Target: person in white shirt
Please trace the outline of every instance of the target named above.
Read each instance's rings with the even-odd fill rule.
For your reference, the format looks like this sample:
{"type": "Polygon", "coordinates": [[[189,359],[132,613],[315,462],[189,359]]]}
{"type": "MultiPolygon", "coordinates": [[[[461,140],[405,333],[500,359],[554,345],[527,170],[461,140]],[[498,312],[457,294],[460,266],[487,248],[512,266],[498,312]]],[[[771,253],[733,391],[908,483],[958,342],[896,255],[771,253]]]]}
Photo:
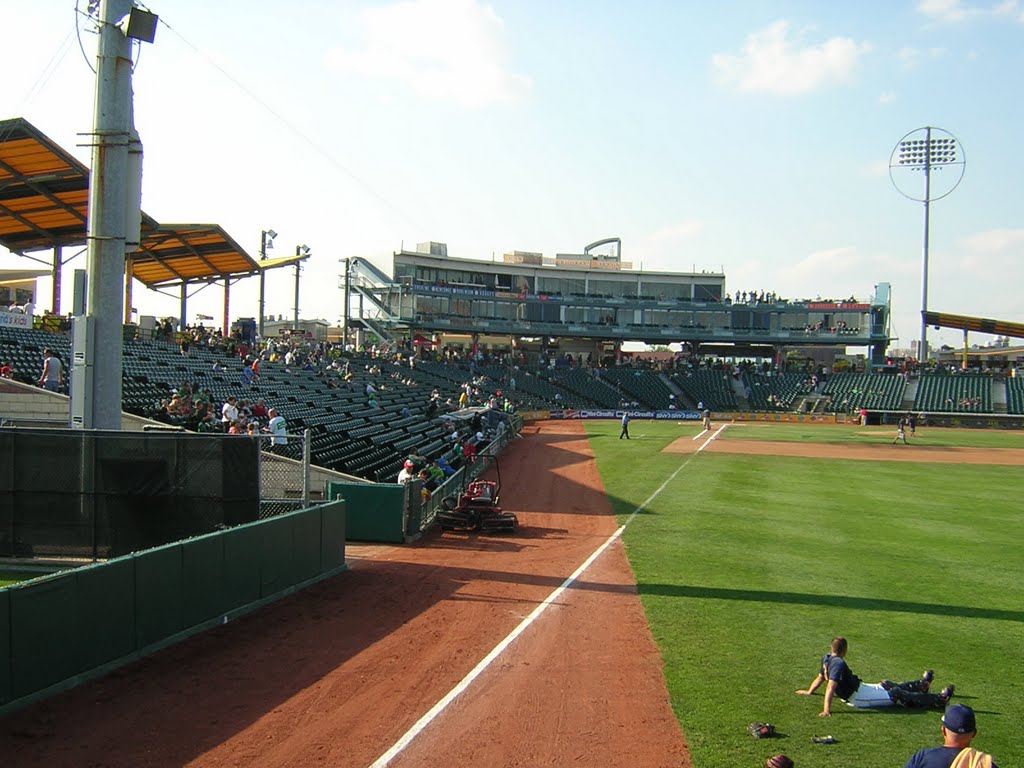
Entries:
{"type": "Polygon", "coordinates": [[[224,431],[227,432],[231,424],[238,420],[239,412],[236,402],[235,396],[229,396],[222,407],[221,416],[221,420],[224,431]]]}
{"type": "Polygon", "coordinates": [[[270,418],[266,429],[272,436],[272,444],[276,446],[282,446],[287,444],[286,430],[287,430],[286,420],[275,408],[270,408],[267,414],[270,418]]]}
{"type": "Polygon", "coordinates": [[[44,350],[43,369],[38,381],[39,385],[53,392],[58,392],[63,384],[63,366],[61,360],[53,354],[53,352],[48,348],[44,350]]]}
{"type": "Polygon", "coordinates": [[[414,465],[412,461],[406,460],[403,465],[402,469],[398,474],[397,479],[397,483],[401,485],[406,484],[416,476],[414,470],[414,465]]]}

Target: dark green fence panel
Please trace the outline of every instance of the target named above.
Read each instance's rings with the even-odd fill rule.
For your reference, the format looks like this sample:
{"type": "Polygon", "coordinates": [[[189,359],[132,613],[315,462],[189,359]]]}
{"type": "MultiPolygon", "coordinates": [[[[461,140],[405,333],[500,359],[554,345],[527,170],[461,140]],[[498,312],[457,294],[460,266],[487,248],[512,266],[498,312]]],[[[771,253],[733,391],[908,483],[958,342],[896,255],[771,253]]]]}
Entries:
{"type": "Polygon", "coordinates": [[[17,698],[46,688],[80,672],[81,642],[75,631],[74,620],[76,613],[77,589],[75,580],[69,573],[53,577],[31,581],[7,587],[10,603],[11,685],[12,697],[17,698]]]}
{"type": "Polygon", "coordinates": [[[257,533],[255,541],[258,574],[260,578],[260,596],[265,597],[281,591],[297,583],[295,576],[295,547],[294,547],[296,520],[292,515],[283,515],[266,520],[256,527],[257,533]]]}
{"type": "Polygon", "coordinates": [[[227,603],[232,606],[242,606],[260,599],[262,592],[261,562],[265,545],[263,526],[250,524],[226,531],[223,536],[224,546],[224,584],[227,603]]]}
{"type": "Polygon", "coordinates": [[[138,553],[133,556],[135,564],[135,631],[139,647],[145,647],[182,631],[190,626],[185,620],[182,543],[177,543],[138,553]]]}
{"type": "Polygon", "coordinates": [[[76,582],[76,603],[75,620],[76,642],[80,647],[79,669],[88,670],[132,653],[136,647],[134,632],[135,585],[134,578],[134,563],[131,558],[123,558],[69,572],[76,582]]]}
{"type": "Polygon", "coordinates": [[[67,687],[183,636],[209,627],[223,615],[245,613],[296,588],[345,568],[345,501],[339,500],[309,509],[254,523],[19,584],[0,590],[0,713],[7,707],[17,707],[44,691],[67,687]]]}
{"type": "Polygon", "coordinates": [[[344,498],[346,502],[346,539],[358,541],[401,543],[405,540],[403,526],[406,486],[331,482],[327,484],[328,499],[344,498]]]}
{"type": "Polygon", "coordinates": [[[328,573],[345,565],[345,559],[347,504],[346,500],[337,500],[320,507],[321,515],[321,572],[328,573]]]}
{"type": "Polygon", "coordinates": [[[321,515],[306,513],[294,513],[287,516],[293,520],[293,574],[292,583],[295,584],[315,578],[321,571],[321,515]]]}
{"type": "Polygon", "coordinates": [[[191,539],[181,543],[182,553],[182,572],[184,619],[186,626],[195,626],[225,613],[226,602],[223,534],[218,533],[191,539]]]}
{"type": "Polygon", "coordinates": [[[13,699],[11,688],[10,620],[10,602],[8,589],[1,589],[0,594],[0,705],[13,699]]]}

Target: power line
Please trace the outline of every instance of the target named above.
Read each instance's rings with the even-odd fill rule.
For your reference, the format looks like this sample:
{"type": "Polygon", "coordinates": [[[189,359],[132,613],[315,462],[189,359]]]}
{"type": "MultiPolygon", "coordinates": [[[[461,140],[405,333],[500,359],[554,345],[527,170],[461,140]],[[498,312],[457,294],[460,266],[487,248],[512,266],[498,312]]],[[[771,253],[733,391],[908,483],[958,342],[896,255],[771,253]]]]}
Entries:
{"type": "Polygon", "coordinates": [[[211,57],[173,28],[161,17],[158,21],[196,53],[201,56],[213,67],[245,94],[296,136],[381,203],[421,231],[425,231],[415,219],[404,210],[386,198],[370,184],[359,177],[327,150],[305,133],[256,93],[220,65],[211,57]]]}

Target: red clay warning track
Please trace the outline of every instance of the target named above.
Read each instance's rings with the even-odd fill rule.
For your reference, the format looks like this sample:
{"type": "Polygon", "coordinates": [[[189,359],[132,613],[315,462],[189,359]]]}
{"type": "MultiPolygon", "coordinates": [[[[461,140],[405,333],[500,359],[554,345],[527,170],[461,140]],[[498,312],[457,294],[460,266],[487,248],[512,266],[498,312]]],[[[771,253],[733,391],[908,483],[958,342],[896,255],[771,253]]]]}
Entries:
{"type": "MultiPolygon", "coordinates": [[[[0,720],[0,756],[10,766],[246,766],[250,768],[371,765],[617,530],[581,423],[548,421],[512,443],[501,460],[502,506],[520,516],[520,532],[506,537],[438,533],[411,547],[357,549],[349,571],[271,606],[83,686],[0,720]]],[[[560,765],[649,767],[690,766],[687,749],[665,691],[660,657],[650,635],[621,542],[617,540],[443,712],[390,763],[395,767],[560,765]]]]}

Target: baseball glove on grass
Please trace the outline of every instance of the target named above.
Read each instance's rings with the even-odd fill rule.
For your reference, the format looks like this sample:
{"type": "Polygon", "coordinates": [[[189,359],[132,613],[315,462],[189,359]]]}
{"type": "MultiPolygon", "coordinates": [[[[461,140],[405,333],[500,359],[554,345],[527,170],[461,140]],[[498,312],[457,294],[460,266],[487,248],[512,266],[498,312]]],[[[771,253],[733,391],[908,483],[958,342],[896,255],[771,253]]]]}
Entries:
{"type": "Polygon", "coordinates": [[[759,739],[769,738],[775,735],[775,729],[774,725],[767,723],[755,722],[748,725],[748,731],[754,738],[759,739]]]}

